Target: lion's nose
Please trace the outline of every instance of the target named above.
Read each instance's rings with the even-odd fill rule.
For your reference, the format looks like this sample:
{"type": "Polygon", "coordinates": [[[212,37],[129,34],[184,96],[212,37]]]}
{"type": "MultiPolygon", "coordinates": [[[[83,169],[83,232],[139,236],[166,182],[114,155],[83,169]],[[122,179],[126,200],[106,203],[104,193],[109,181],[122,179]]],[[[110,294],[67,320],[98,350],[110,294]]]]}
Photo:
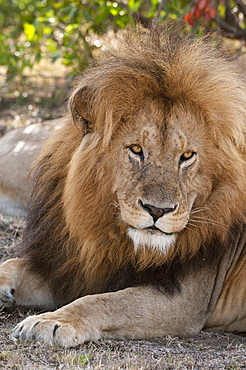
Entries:
{"type": "Polygon", "coordinates": [[[177,205],[173,206],[175,207],[166,208],[162,208],[156,207],[150,204],[145,204],[140,200],[139,199],[139,203],[143,209],[149,213],[152,217],[155,223],[160,217],[161,217],[165,214],[176,211],[177,205]]]}

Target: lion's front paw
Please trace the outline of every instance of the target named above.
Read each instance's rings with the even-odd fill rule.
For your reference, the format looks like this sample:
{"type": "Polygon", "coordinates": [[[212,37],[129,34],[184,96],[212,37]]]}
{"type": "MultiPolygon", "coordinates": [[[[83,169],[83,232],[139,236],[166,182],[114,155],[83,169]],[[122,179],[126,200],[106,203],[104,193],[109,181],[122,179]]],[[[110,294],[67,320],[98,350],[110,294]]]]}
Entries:
{"type": "Polygon", "coordinates": [[[84,324],[84,323],[80,321],[78,322],[65,318],[58,316],[56,318],[55,312],[35,316],[31,316],[27,318],[17,325],[13,331],[12,336],[18,339],[23,342],[37,341],[41,343],[48,344],[52,344],[61,346],[66,347],[73,347],[90,340],[96,339],[100,339],[100,334],[94,331],[93,335],[84,324]]]}
{"type": "Polygon", "coordinates": [[[21,279],[22,271],[25,271],[26,260],[22,259],[17,258],[11,259],[6,261],[0,265],[0,307],[4,307],[13,306],[15,303],[15,299],[14,295],[20,283],[21,279]]]}

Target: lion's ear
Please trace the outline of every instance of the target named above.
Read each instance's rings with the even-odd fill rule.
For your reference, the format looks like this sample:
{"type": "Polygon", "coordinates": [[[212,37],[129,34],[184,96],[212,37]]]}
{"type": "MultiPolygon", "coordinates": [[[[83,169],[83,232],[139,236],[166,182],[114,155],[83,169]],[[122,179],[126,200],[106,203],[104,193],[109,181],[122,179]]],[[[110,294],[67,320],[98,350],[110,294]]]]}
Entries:
{"type": "Polygon", "coordinates": [[[89,88],[86,86],[75,92],[75,94],[71,97],[70,102],[70,107],[72,115],[74,121],[82,130],[84,135],[91,131],[90,123],[91,119],[89,100],[90,92],[89,93],[89,88]]]}

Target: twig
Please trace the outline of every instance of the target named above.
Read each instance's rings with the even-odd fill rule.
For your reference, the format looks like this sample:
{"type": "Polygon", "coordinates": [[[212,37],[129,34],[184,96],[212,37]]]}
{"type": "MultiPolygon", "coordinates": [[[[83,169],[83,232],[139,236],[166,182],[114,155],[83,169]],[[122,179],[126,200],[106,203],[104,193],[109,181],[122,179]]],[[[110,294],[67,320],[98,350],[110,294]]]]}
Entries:
{"type": "Polygon", "coordinates": [[[153,21],[154,25],[156,25],[160,17],[161,11],[163,7],[165,0],[160,0],[159,3],[157,10],[156,16],[155,16],[153,21]]]}
{"type": "Polygon", "coordinates": [[[235,1],[236,5],[238,5],[239,8],[245,17],[246,17],[246,4],[241,0],[237,0],[235,1]]]}

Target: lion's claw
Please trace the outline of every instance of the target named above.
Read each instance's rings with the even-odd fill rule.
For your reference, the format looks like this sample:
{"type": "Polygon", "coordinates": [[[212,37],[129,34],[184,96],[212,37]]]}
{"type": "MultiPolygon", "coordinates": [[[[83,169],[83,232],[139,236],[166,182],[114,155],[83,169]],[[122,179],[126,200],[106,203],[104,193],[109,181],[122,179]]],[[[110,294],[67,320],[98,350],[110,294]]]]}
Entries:
{"type": "Polygon", "coordinates": [[[71,323],[65,322],[63,320],[59,321],[59,319],[53,318],[53,319],[48,317],[49,314],[45,314],[37,316],[31,316],[27,318],[17,325],[11,335],[11,337],[19,339],[22,342],[27,342],[36,341],[43,344],[52,344],[61,346],[66,347],[73,347],[84,342],[89,340],[90,338],[85,335],[85,331],[74,327],[71,323]]]}
{"type": "Polygon", "coordinates": [[[50,324],[50,331],[48,326],[47,325],[47,320],[42,320],[38,319],[38,316],[30,316],[17,325],[14,329],[11,335],[13,337],[18,339],[22,342],[25,342],[38,341],[41,343],[53,343],[54,341],[54,337],[52,334],[52,327],[50,324]]]}

